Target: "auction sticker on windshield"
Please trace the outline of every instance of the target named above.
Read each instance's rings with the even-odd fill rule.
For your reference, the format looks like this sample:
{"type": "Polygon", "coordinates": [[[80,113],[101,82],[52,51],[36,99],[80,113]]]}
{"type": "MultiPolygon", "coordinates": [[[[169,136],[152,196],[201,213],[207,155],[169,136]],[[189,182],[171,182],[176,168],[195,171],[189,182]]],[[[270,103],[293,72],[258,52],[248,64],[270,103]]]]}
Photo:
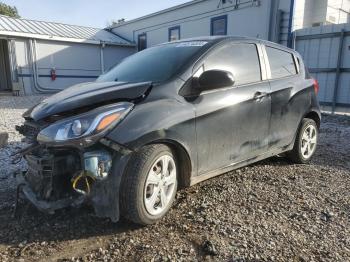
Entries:
{"type": "Polygon", "coordinates": [[[177,45],[175,46],[178,47],[188,47],[199,46],[199,47],[203,46],[209,42],[203,41],[192,41],[190,42],[184,42],[180,43],[177,45]]]}

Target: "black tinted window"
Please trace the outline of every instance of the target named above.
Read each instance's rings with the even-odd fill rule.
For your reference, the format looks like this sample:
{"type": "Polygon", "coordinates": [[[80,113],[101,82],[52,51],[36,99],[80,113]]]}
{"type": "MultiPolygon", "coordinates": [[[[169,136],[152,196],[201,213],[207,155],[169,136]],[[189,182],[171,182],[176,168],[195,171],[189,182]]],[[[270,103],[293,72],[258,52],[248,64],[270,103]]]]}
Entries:
{"type": "Polygon", "coordinates": [[[96,81],[103,82],[115,81],[130,82],[143,82],[145,81],[160,82],[167,80],[173,76],[181,70],[187,62],[188,62],[194,57],[201,54],[201,50],[206,49],[207,42],[203,41],[192,41],[190,42],[170,43],[146,49],[127,58],[120,63],[105,74],[100,76],[96,81]]]}
{"type": "Polygon", "coordinates": [[[180,27],[178,26],[176,27],[170,28],[169,31],[169,42],[173,41],[180,40],[180,27]]]}
{"type": "Polygon", "coordinates": [[[212,18],[211,21],[211,35],[226,35],[227,33],[227,15],[223,15],[225,16],[216,17],[212,18]]]}
{"type": "Polygon", "coordinates": [[[286,77],[289,76],[294,75],[297,73],[293,57],[291,53],[274,48],[268,47],[266,47],[266,51],[268,56],[269,61],[271,70],[271,76],[273,79],[276,78],[286,77]]]}
{"type": "Polygon", "coordinates": [[[138,36],[138,51],[141,51],[147,48],[147,36],[146,34],[142,34],[138,36]]]}
{"type": "Polygon", "coordinates": [[[205,62],[205,70],[219,69],[229,71],[234,75],[235,85],[239,85],[257,82],[261,80],[261,75],[260,64],[257,49],[255,44],[230,44],[219,48],[218,50],[209,55],[205,62]]]}

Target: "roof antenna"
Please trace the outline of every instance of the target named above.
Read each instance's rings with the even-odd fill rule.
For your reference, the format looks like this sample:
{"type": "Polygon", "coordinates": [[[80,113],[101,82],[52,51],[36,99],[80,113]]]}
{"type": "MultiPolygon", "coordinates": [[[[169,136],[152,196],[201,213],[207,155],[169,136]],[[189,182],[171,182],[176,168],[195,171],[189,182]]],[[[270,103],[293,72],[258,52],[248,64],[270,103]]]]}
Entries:
{"type": "Polygon", "coordinates": [[[233,2],[233,0],[219,0],[219,2],[217,6],[217,8],[218,8],[223,5],[227,3],[228,1],[231,5],[233,2]]]}

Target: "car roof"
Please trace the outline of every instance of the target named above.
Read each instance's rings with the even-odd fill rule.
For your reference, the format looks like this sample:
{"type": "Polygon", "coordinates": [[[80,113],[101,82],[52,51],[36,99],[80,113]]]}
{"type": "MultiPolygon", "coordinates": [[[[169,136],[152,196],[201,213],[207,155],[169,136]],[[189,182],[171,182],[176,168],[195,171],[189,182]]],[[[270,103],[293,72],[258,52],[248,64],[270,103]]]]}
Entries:
{"type": "Polygon", "coordinates": [[[255,43],[259,43],[280,49],[286,50],[286,51],[294,53],[298,53],[296,51],[285,46],[277,43],[261,39],[248,37],[238,36],[204,36],[200,37],[196,37],[178,40],[170,43],[179,43],[193,41],[205,41],[213,43],[211,44],[217,43],[228,40],[235,41],[250,41],[255,43]]]}
{"type": "Polygon", "coordinates": [[[182,43],[180,42],[197,41],[201,41],[214,42],[218,42],[226,40],[238,40],[236,41],[242,40],[246,40],[259,41],[259,39],[252,38],[239,36],[202,36],[200,37],[196,37],[184,39],[178,40],[172,42],[177,42],[182,43]]]}

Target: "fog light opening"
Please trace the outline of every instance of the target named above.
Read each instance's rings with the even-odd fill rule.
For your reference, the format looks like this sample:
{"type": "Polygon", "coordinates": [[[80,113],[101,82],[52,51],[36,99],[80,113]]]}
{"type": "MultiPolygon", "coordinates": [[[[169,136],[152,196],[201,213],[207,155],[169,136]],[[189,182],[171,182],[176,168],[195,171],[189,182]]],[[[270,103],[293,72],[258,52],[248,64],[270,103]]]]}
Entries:
{"type": "Polygon", "coordinates": [[[100,150],[102,151],[98,151],[88,152],[84,154],[84,158],[85,172],[87,173],[98,180],[102,180],[106,178],[107,178],[108,175],[112,166],[112,158],[110,154],[106,151],[100,150]]]}
{"type": "Polygon", "coordinates": [[[84,169],[74,176],[71,180],[72,184],[72,188],[77,192],[84,195],[89,195],[95,182],[99,180],[103,180],[107,178],[109,174],[110,170],[112,166],[112,158],[109,152],[102,150],[97,151],[85,152],[83,156],[84,160],[84,169]]]}

